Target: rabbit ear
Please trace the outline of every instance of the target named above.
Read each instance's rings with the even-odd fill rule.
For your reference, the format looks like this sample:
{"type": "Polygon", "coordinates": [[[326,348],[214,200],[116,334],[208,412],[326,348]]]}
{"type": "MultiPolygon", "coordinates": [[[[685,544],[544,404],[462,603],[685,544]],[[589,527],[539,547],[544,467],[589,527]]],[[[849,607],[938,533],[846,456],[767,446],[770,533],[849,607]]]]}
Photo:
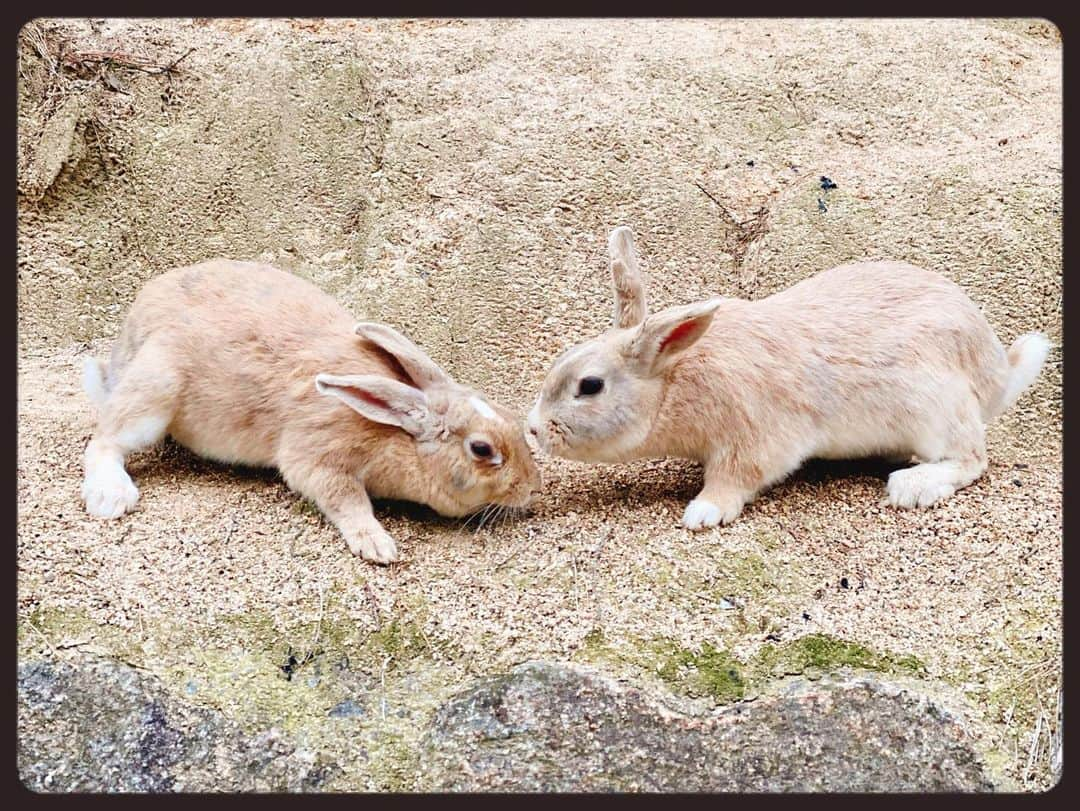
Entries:
{"type": "Polygon", "coordinates": [[[370,322],[358,322],[354,328],[355,333],[372,342],[389,354],[397,361],[408,376],[414,381],[418,388],[425,389],[435,384],[452,382],[450,376],[444,371],[422,350],[406,337],[386,325],[370,322]]]}
{"type": "Polygon", "coordinates": [[[624,225],[612,231],[609,240],[609,254],[615,303],[614,322],[617,328],[628,328],[641,323],[647,315],[647,305],[631,229],[624,225]]]}
{"type": "Polygon", "coordinates": [[[373,375],[338,376],[329,374],[318,374],[315,381],[317,390],[322,394],[335,396],[366,418],[376,422],[400,427],[415,437],[427,434],[432,423],[426,395],[421,390],[389,378],[373,375]]]}
{"type": "Polygon", "coordinates": [[[723,302],[723,298],[714,298],[698,303],[670,308],[648,317],[624,349],[624,354],[635,361],[651,376],[662,372],[675,357],[694,343],[706,332],[718,307],[723,302]]]}

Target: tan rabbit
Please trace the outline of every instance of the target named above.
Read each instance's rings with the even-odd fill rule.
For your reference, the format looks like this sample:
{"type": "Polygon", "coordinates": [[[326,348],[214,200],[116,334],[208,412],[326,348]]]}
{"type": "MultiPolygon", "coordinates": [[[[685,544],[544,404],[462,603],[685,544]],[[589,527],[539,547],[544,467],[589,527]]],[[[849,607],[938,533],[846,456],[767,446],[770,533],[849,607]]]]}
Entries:
{"type": "Polygon", "coordinates": [[[1051,347],[1044,334],[1021,335],[1006,353],[981,312],[959,287],[941,275],[900,262],[863,262],[833,268],[759,301],[717,298],[648,315],[631,230],[622,226],[611,233],[609,248],[615,298],[615,328],[558,356],[527,421],[545,452],[586,462],[616,462],[645,457],[675,456],[698,460],[704,464],[704,488],[685,510],[682,523],[691,530],[730,523],[756,494],[790,474],[809,458],[851,458],[878,455],[919,464],[892,472],[886,485],[888,502],[899,507],[929,506],[976,480],[987,469],[983,424],[1005,411],[1036,378],[1051,347]]]}
{"type": "Polygon", "coordinates": [[[419,348],[388,326],[356,321],[341,305],[309,283],[281,270],[253,263],[216,260],[170,271],[149,281],[137,297],[114,347],[106,374],[99,360],[86,360],[83,385],[99,409],[97,428],[86,450],[83,495],[87,510],[96,517],[116,518],[134,506],[140,494],[124,468],[124,457],[169,436],[198,454],[221,462],[276,467],[291,488],[312,500],[339,529],[353,553],[383,564],[398,559],[396,544],[373,515],[369,496],[424,502],[443,515],[462,516],[488,503],[524,507],[540,489],[540,478],[518,417],[471,389],[456,383],[419,348]]]}

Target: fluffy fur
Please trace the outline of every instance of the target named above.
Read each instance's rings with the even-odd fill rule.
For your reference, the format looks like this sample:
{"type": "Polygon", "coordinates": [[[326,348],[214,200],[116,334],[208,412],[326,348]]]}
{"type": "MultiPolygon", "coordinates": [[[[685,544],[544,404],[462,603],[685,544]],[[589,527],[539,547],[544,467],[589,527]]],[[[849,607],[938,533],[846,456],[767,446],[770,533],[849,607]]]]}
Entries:
{"type": "Polygon", "coordinates": [[[977,479],[987,467],[983,424],[1005,411],[1036,378],[1051,346],[1043,334],[1021,335],[1006,353],[981,312],[957,285],[936,273],[901,262],[864,262],[835,267],[758,302],[721,297],[648,315],[631,231],[623,226],[612,233],[609,245],[615,307],[615,328],[557,358],[529,416],[529,428],[547,453],[587,462],[616,462],[645,457],[677,456],[704,463],[704,488],[685,510],[683,524],[692,530],[731,522],[757,493],[789,475],[807,459],[879,456],[920,463],[890,474],[887,499],[898,507],[927,507],[977,479]],[[601,378],[604,387],[596,394],[583,394],[583,378],[601,378]]]}
{"type": "Polygon", "coordinates": [[[115,518],[134,507],[140,495],[124,468],[124,456],[154,444],[168,434],[198,454],[221,462],[278,468],[291,488],[314,501],[341,532],[353,553],[381,564],[397,560],[397,546],[373,515],[369,496],[419,501],[446,515],[462,516],[490,503],[522,507],[540,490],[540,477],[516,416],[455,381],[404,336],[383,325],[355,321],[344,308],[306,281],[266,265],[218,260],[170,271],[151,280],[138,295],[114,346],[107,370],[92,357],[84,362],[84,387],[99,411],[96,430],[86,450],[83,495],[87,510],[96,517],[115,518]],[[474,442],[487,443],[494,452],[484,459],[473,452],[474,442]]]}

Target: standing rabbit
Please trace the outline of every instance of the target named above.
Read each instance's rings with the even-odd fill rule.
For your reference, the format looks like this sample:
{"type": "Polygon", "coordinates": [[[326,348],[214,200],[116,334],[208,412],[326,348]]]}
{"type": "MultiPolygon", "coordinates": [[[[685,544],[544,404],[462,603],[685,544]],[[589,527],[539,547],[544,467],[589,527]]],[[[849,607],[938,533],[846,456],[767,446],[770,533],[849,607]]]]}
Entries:
{"type": "Polygon", "coordinates": [[[124,468],[124,456],[156,443],[167,434],[199,455],[227,463],[277,467],[289,487],[311,499],[339,529],[353,553],[382,564],[398,559],[396,544],[373,515],[370,496],[423,502],[445,515],[462,516],[490,502],[521,508],[538,492],[541,480],[518,420],[510,412],[456,382],[410,341],[386,325],[355,321],[343,307],[309,283],[281,270],[254,263],[217,260],[169,271],[147,283],[134,302],[105,370],[99,360],[86,359],[83,384],[99,411],[96,430],[86,450],[82,493],[88,512],[100,518],[116,518],[134,506],[140,494],[124,468]]]}
{"type": "Polygon", "coordinates": [[[704,464],[704,487],[684,512],[683,525],[694,530],[732,522],[755,494],[786,477],[809,458],[850,458],[879,455],[919,464],[892,472],[886,485],[888,502],[899,507],[927,507],[976,480],[987,468],[983,423],[1003,413],[1036,378],[1051,347],[1042,333],[1021,335],[1006,353],[981,312],[957,285],[936,273],[898,262],[862,262],[835,267],[759,301],[718,298],[648,314],[631,231],[623,226],[610,234],[609,249],[615,299],[615,328],[570,349],[556,359],[527,421],[545,452],[584,462],[616,462],[645,457],[674,456],[698,460],[704,464]]]}

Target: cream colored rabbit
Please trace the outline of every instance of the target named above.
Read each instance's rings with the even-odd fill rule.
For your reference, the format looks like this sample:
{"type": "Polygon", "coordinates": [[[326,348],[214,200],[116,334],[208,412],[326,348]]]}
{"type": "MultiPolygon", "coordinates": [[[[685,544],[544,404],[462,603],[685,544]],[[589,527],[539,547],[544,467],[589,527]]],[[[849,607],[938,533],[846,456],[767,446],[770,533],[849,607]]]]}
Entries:
{"type": "Polygon", "coordinates": [[[528,419],[529,428],[547,453],[587,462],[616,462],[645,457],[675,456],[698,460],[704,464],[704,488],[685,510],[682,523],[692,530],[731,522],[757,493],[790,474],[809,458],[849,458],[879,455],[919,464],[892,472],[886,486],[889,503],[900,507],[929,506],[976,480],[987,469],[983,424],[1005,411],[1036,378],[1051,346],[1043,334],[1020,336],[1006,353],[978,308],[957,285],[938,274],[899,262],[863,262],[835,267],[760,301],[717,298],[648,315],[631,230],[622,226],[611,234],[609,246],[615,301],[615,327],[599,337],[571,348],[556,359],[528,419]]]}
{"type": "Polygon", "coordinates": [[[168,272],[149,281],[136,299],[113,349],[107,374],[98,360],[86,360],[83,383],[99,410],[97,429],[85,452],[84,502],[91,515],[114,519],[133,507],[140,495],[124,468],[124,456],[154,444],[167,434],[202,456],[228,463],[277,467],[290,488],[313,500],[341,532],[353,553],[383,564],[398,559],[397,545],[374,517],[369,496],[419,501],[448,516],[462,516],[490,503],[524,507],[540,488],[540,478],[518,418],[473,390],[456,383],[421,350],[393,329],[374,323],[359,323],[330,297],[296,276],[261,264],[216,260],[168,272]]]}

